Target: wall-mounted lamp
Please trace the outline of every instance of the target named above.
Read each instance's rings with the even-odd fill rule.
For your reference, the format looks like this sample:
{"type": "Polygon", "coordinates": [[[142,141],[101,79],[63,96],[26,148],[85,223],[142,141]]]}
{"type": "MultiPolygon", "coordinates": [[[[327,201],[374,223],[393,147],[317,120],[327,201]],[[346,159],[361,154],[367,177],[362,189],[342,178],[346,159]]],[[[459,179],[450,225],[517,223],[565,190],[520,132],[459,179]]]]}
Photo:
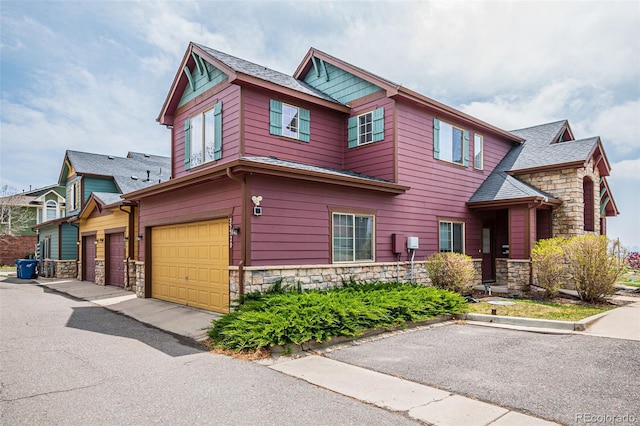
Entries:
{"type": "Polygon", "coordinates": [[[129,240],[128,235],[127,237],[125,234],[124,239],[125,242],[129,240]]]}
{"type": "Polygon", "coordinates": [[[254,204],[253,213],[256,217],[262,215],[262,208],[260,204],[264,197],[260,196],[252,196],[251,198],[254,204]]]}
{"type": "Polygon", "coordinates": [[[233,227],[230,232],[231,235],[234,236],[235,236],[239,235],[240,231],[240,227],[233,227]]]}
{"type": "Polygon", "coordinates": [[[141,234],[137,236],[137,240],[140,241],[143,239],[143,234],[142,236],[141,234]]]}

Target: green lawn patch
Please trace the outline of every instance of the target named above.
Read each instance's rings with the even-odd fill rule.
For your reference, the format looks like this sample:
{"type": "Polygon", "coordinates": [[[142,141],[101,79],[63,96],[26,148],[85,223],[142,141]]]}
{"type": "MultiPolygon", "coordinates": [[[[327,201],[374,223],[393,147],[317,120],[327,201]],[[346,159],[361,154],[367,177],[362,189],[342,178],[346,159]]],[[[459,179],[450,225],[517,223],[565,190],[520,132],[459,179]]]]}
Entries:
{"type": "Polygon", "coordinates": [[[211,346],[236,351],[255,350],[277,346],[300,345],[311,341],[325,342],[336,336],[358,337],[369,329],[404,326],[408,322],[415,322],[433,319],[441,315],[451,315],[465,312],[467,305],[464,298],[455,293],[418,284],[396,283],[362,283],[350,282],[340,288],[318,291],[277,291],[265,295],[253,294],[247,295],[245,302],[230,313],[215,321],[208,332],[211,346]]]}
{"type": "Polygon", "coordinates": [[[542,302],[526,300],[510,300],[516,304],[508,306],[495,305],[484,302],[469,304],[469,312],[481,314],[491,314],[492,309],[496,309],[496,314],[500,316],[522,317],[529,318],[568,321],[578,321],[614,308],[616,306],[597,306],[577,304],[569,304],[549,302],[542,302]]]}

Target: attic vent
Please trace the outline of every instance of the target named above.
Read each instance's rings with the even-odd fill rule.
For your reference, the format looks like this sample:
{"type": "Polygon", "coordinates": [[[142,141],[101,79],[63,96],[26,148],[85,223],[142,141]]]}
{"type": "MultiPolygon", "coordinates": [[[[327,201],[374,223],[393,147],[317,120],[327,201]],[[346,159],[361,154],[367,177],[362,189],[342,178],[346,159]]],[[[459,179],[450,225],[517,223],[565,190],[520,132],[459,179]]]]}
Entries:
{"type": "Polygon", "coordinates": [[[131,179],[133,180],[137,180],[139,179],[135,176],[131,176],[131,179]]]}
{"type": "Polygon", "coordinates": [[[110,155],[109,154],[108,159],[113,160],[114,158],[115,157],[110,155]]]}

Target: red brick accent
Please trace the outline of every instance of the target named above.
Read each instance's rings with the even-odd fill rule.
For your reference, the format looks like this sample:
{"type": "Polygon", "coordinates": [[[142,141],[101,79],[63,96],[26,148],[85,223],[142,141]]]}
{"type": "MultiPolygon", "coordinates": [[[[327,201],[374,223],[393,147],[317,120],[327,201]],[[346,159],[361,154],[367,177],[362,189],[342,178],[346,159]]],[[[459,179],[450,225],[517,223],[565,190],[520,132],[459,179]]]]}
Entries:
{"type": "Polygon", "coordinates": [[[35,245],[37,242],[37,236],[0,236],[0,264],[5,265],[15,265],[15,259],[23,259],[28,254],[34,253],[35,245]]]}

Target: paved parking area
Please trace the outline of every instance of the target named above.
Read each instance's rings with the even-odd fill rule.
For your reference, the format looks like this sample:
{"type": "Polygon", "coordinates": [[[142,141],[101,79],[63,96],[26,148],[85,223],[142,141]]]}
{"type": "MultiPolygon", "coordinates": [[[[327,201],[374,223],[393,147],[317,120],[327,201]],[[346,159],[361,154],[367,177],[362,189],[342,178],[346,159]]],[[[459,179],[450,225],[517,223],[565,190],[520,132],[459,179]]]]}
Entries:
{"type": "Polygon", "coordinates": [[[542,418],[566,424],[585,424],[585,420],[591,416],[617,416],[640,423],[640,388],[637,381],[640,376],[640,345],[637,341],[578,335],[551,335],[470,325],[452,324],[432,328],[405,332],[364,344],[343,347],[326,353],[327,357],[344,362],[498,405],[542,418]]]}

